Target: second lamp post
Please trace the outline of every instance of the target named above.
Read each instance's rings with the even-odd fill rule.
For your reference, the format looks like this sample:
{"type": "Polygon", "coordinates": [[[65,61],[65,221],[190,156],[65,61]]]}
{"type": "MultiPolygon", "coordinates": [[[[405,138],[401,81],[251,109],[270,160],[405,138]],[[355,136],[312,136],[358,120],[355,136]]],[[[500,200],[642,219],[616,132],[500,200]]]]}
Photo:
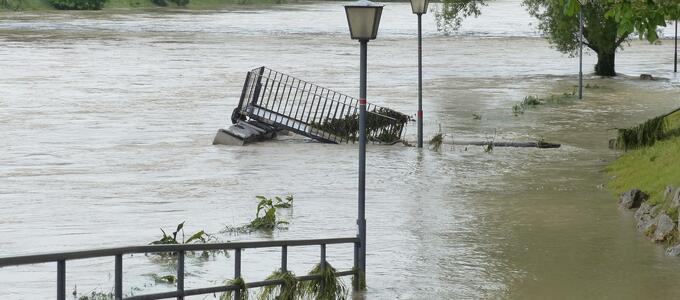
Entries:
{"type": "Polygon", "coordinates": [[[412,12],[417,15],[418,19],[418,107],[417,116],[418,136],[417,147],[422,149],[423,145],[423,121],[422,98],[422,15],[426,13],[428,8],[429,0],[411,0],[412,12]]]}

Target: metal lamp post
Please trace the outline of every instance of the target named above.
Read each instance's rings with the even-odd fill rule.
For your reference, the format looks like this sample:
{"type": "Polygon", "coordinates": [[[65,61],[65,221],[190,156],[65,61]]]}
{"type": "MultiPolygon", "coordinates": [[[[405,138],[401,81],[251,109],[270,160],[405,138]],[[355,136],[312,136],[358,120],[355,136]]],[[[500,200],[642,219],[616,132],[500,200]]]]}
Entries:
{"type": "Polygon", "coordinates": [[[417,113],[418,123],[418,138],[417,147],[422,149],[423,145],[423,121],[422,98],[422,15],[426,13],[428,8],[429,0],[411,0],[412,12],[418,16],[418,109],[417,113]]]}
{"type": "Polygon", "coordinates": [[[675,29],[674,48],[674,73],[677,73],[677,69],[678,51],[678,21],[676,18],[675,23],[675,29]]]}
{"type": "Polygon", "coordinates": [[[583,99],[583,75],[582,71],[583,59],[583,5],[585,5],[588,0],[579,0],[579,86],[578,99],[583,99]]]}
{"type": "MultiPolygon", "coordinates": [[[[366,266],[366,230],[365,207],[365,173],[366,151],[366,90],[367,58],[367,42],[376,38],[379,26],[383,5],[378,4],[368,1],[362,0],[345,6],[345,10],[349,27],[350,34],[352,39],[360,40],[360,90],[359,105],[360,109],[359,128],[359,172],[358,195],[358,217],[357,221],[359,242],[358,257],[356,257],[359,274],[365,274],[366,266]]],[[[361,276],[354,276],[357,279],[361,276]]],[[[357,283],[355,287],[360,287],[357,283]]]]}

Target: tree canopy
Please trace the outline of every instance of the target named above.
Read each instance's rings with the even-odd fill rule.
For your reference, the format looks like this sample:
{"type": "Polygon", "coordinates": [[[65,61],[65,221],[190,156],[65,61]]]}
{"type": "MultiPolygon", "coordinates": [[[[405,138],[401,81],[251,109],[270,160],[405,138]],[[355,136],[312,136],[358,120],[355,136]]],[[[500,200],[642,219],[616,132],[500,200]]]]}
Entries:
{"type": "MultiPolygon", "coordinates": [[[[666,20],[674,20],[680,16],[680,0],[583,0],[584,30],[584,44],[598,54],[598,61],[594,69],[597,75],[610,76],[615,76],[615,51],[635,33],[641,38],[653,42],[659,38],[657,29],[666,25],[666,20]]],[[[579,29],[578,16],[580,8],[579,0],[523,0],[522,4],[531,15],[539,20],[538,27],[551,44],[559,51],[572,55],[576,54],[579,46],[578,33],[579,29]]],[[[492,0],[443,0],[442,6],[435,14],[437,21],[438,29],[447,32],[455,31],[459,28],[463,19],[470,16],[480,16],[482,7],[492,0]]]]}

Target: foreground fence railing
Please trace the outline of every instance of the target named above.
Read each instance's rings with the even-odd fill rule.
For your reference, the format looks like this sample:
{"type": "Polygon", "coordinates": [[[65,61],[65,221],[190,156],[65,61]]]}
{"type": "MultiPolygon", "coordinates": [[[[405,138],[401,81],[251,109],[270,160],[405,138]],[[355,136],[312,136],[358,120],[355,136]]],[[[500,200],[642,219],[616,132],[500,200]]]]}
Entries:
{"type": "MultiPolygon", "coordinates": [[[[226,285],[202,288],[186,289],[184,285],[185,274],[184,265],[185,252],[198,251],[231,250],[235,251],[234,260],[234,278],[241,278],[241,251],[245,249],[281,247],[281,270],[285,272],[288,268],[287,263],[288,247],[303,246],[320,246],[320,266],[325,268],[326,258],[326,245],[335,244],[354,244],[354,266],[353,270],[338,271],[335,276],[343,276],[356,275],[359,245],[359,241],[357,237],[346,238],[291,240],[253,241],[201,244],[150,245],[101,249],[7,257],[0,257],[0,268],[10,266],[45,263],[57,263],[57,300],[66,300],[66,261],[105,257],[115,257],[114,276],[114,296],[116,300],[124,299],[129,300],[136,299],[162,299],[171,298],[182,299],[186,296],[209,294],[221,292],[234,291],[234,299],[239,299],[240,286],[234,285],[226,285]],[[123,255],[141,253],[176,253],[177,259],[176,291],[141,295],[123,298],[123,255]]],[[[283,280],[265,280],[246,283],[246,288],[253,288],[284,284],[283,280]]],[[[300,281],[317,280],[321,279],[321,275],[306,275],[296,277],[300,281]]],[[[354,276],[356,281],[359,276],[354,276]]]]}

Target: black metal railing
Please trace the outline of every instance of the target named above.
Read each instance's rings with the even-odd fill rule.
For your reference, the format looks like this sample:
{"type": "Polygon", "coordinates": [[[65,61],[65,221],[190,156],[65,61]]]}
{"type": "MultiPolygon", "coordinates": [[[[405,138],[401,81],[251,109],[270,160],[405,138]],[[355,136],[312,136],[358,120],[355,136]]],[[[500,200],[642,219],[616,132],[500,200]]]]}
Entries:
{"type": "MultiPolygon", "coordinates": [[[[115,257],[114,272],[114,299],[119,300],[163,299],[170,298],[182,299],[186,296],[209,294],[231,291],[235,293],[234,299],[239,299],[240,286],[234,285],[226,285],[201,288],[185,289],[184,282],[185,277],[184,264],[185,253],[193,251],[230,250],[235,251],[234,260],[234,278],[241,278],[241,253],[242,249],[281,247],[281,271],[287,271],[288,247],[301,246],[320,246],[320,264],[321,268],[325,267],[326,259],[326,245],[333,244],[354,244],[354,266],[353,270],[338,271],[335,276],[343,276],[356,275],[359,241],[357,237],[345,238],[295,240],[253,241],[204,244],[151,245],[111,248],[66,252],[7,257],[0,257],[0,268],[10,266],[45,263],[57,263],[57,300],[66,300],[66,261],[104,257],[115,257]],[[123,255],[140,253],[175,253],[177,258],[176,291],[141,295],[123,298],[123,255]]],[[[253,288],[284,284],[283,280],[265,280],[246,283],[246,288],[253,288]]],[[[320,280],[322,275],[306,275],[297,277],[298,281],[320,280]]],[[[357,275],[354,280],[359,280],[357,275]]]]}
{"type": "MultiPolygon", "coordinates": [[[[326,143],[345,143],[358,141],[358,130],[359,100],[349,96],[264,67],[260,67],[248,72],[244,85],[239,103],[232,115],[232,122],[236,123],[239,119],[249,118],[297,133],[326,143]]],[[[368,142],[392,144],[401,140],[404,127],[409,120],[408,116],[394,110],[368,103],[367,108],[367,138],[368,142]]]]}

